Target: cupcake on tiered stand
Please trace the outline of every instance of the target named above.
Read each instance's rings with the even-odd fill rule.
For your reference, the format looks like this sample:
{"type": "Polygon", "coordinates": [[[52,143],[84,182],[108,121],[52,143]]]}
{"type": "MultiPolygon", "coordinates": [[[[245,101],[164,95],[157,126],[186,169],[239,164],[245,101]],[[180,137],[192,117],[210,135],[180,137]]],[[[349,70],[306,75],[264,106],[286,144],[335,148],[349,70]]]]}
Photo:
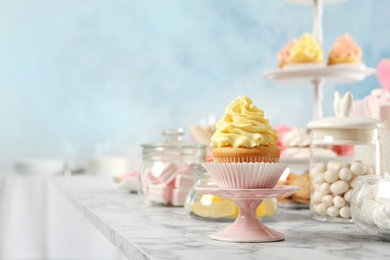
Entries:
{"type": "Polygon", "coordinates": [[[264,112],[255,106],[250,98],[243,96],[239,96],[226,108],[225,114],[216,124],[216,130],[211,139],[214,161],[203,164],[204,168],[208,171],[215,182],[216,186],[201,186],[195,187],[198,191],[232,199],[239,208],[240,214],[234,223],[211,236],[213,239],[236,242],[266,242],[284,240],[284,235],[265,226],[256,216],[256,210],[264,198],[276,197],[297,191],[299,187],[285,186],[275,186],[287,165],[279,163],[280,153],[279,147],[275,144],[278,138],[277,133],[269,124],[268,120],[264,118],[264,112]]]}

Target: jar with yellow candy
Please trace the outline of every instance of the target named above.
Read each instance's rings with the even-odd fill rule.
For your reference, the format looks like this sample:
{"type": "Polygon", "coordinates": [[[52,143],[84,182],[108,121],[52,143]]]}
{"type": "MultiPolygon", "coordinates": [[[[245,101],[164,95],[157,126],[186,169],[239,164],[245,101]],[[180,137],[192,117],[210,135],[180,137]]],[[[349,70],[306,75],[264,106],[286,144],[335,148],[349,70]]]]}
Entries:
{"type": "MultiPolygon", "coordinates": [[[[216,185],[207,171],[203,168],[201,164],[197,164],[192,174],[193,174],[197,181],[188,194],[185,201],[185,208],[192,218],[209,221],[228,222],[234,221],[238,216],[239,211],[238,208],[232,200],[227,198],[223,198],[210,194],[204,194],[195,190],[195,186],[206,185],[216,185]]],[[[278,207],[276,198],[268,198],[263,200],[262,204],[258,207],[256,212],[258,217],[263,219],[275,217],[278,207]]]]}

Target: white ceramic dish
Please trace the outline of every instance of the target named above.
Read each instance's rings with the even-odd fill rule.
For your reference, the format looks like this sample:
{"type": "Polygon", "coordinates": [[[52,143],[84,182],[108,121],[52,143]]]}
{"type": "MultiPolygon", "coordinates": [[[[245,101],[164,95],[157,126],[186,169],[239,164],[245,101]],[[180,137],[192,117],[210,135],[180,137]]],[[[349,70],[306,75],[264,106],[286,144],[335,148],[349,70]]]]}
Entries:
{"type": "Polygon", "coordinates": [[[30,158],[22,158],[24,159],[19,159],[14,163],[15,169],[16,169],[18,173],[25,174],[50,175],[56,175],[64,173],[65,168],[65,164],[64,160],[58,159],[52,159],[30,158]]]}

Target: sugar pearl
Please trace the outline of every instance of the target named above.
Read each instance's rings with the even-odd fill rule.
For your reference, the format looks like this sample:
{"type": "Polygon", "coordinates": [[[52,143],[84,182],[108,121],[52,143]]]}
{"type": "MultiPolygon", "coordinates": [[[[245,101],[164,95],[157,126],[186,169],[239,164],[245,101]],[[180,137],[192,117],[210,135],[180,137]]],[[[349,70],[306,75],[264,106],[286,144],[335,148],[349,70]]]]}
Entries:
{"type": "Polygon", "coordinates": [[[345,192],[349,189],[349,185],[346,181],[340,180],[331,184],[330,187],[331,192],[335,194],[341,194],[345,192]]]}
{"type": "Polygon", "coordinates": [[[341,180],[350,181],[348,180],[352,179],[353,175],[351,171],[349,170],[351,169],[346,168],[342,168],[343,169],[340,169],[339,173],[339,177],[341,180]]]}
{"type": "Polygon", "coordinates": [[[312,173],[316,174],[319,173],[324,173],[326,170],[326,165],[322,162],[317,163],[314,167],[313,166],[312,173]]]}
{"type": "Polygon", "coordinates": [[[314,191],[311,196],[311,201],[312,203],[316,203],[321,202],[321,199],[322,197],[319,191],[314,191]]]}
{"type": "Polygon", "coordinates": [[[344,218],[349,218],[351,217],[350,208],[349,206],[345,206],[341,208],[339,212],[340,216],[344,218]]]}
{"type": "Polygon", "coordinates": [[[319,173],[315,175],[313,181],[314,184],[322,184],[324,181],[324,175],[323,173],[319,173]]]}
{"type": "Polygon", "coordinates": [[[339,176],[338,177],[338,173],[337,171],[332,169],[328,169],[324,174],[324,178],[328,183],[332,183],[338,180],[339,176]]]}
{"type": "Polygon", "coordinates": [[[319,203],[315,208],[317,213],[320,215],[324,216],[327,215],[327,208],[323,203],[319,203]]]}
{"type": "Polygon", "coordinates": [[[318,189],[321,194],[324,195],[328,194],[330,191],[330,184],[328,183],[322,183],[319,187],[319,189],[318,189]]]}
{"type": "Polygon", "coordinates": [[[351,165],[352,164],[348,163],[344,162],[343,164],[342,162],[342,167],[345,168],[350,169],[351,165]]]}
{"type": "Polygon", "coordinates": [[[333,199],[333,203],[335,207],[340,208],[344,206],[345,206],[346,202],[344,198],[340,196],[335,196],[333,199]]]}
{"type": "Polygon", "coordinates": [[[333,164],[337,162],[333,161],[330,161],[326,164],[326,168],[329,169],[333,169],[333,164]]]}
{"type": "Polygon", "coordinates": [[[331,161],[327,164],[327,168],[329,171],[329,169],[333,170],[337,172],[342,168],[342,164],[341,162],[331,161]]]}
{"type": "Polygon", "coordinates": [[[361,161],[356,161],[351,164],[351,169],[352,173],[359,176],[359,175],[363,175],[366,171],[366,167],[364,163],[361,161]]]}
{"type": "Polygon", "coordinates": [[[353,193],[353,189],[349,189],[346,193],[345,191],[344,198],[346,202],[350,202],[352,198],[353,193]]]}
{"type": "Polygon", "coordinates": [[[334,206],[330,206],[332,207],[327,208],[327,214],[332,217],[335,217],[339,215],[339,209],[334,206]]]}
{"type": "Polygon", "coordinates": [[[322,197],[321,201],[324,205],[328,207],[333,205],[333,196],[331,195],[326,195],[322,197]]]}
{"type": "Polygon", "coordinates": [[[350,187],[353,188],[356,186],[357,180],[356,176],[352,178],[349,183],[350,187]]]}

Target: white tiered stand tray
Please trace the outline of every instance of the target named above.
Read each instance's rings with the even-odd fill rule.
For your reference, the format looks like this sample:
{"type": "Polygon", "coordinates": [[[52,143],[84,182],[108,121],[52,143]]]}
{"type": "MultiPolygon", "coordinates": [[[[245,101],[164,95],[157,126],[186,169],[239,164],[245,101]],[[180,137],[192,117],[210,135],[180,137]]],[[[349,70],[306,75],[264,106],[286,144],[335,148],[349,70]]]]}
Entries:
{"type": "Polygon", "coordinates": [[[272,80],[279,83],[299,84],[306,85],[311,85],[320,80],[326,85],[345,84],[353,83],[362,81],[367,77],[372,75],[376,73],[375,69],[363,66],[358,67],[350,66],[352,67],[343,66],[339,66],[334,66],[318,67],[308,68],[310,67],[302,68],[285,68],[272,70],[268,71],[263,74],[265,78],[272,80]]]}

